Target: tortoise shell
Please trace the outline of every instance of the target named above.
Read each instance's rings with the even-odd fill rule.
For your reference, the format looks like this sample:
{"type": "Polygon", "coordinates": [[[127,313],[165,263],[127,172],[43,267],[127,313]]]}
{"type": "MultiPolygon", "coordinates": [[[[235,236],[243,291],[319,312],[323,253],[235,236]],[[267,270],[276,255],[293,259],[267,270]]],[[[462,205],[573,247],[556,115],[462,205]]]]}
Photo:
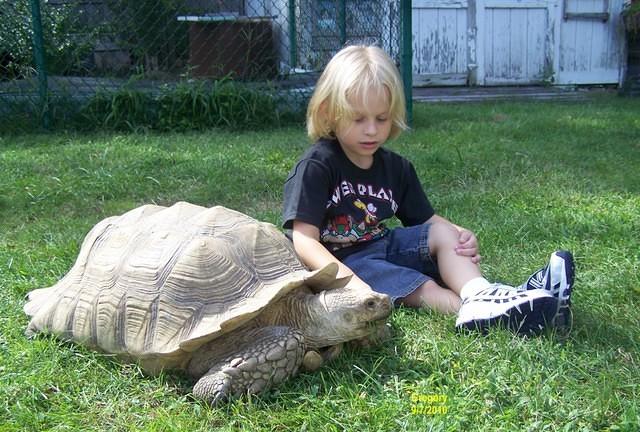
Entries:
{"type": "Polygon", "coordinates": [[[219,206],[208,208],[182,202],[169,207],[146,205],[99,222],[86,236],[76,261],[70,271],[56,285],[32,291],[24,310],[31,318],[26,334],[40,332],[53,333],[104,351],[136,359],[147,359],[148,368],[180,367],[198,347],[249,322],[269,304],[304,284],[320,287],[328,286],[336,281],[337,266],[331,265],[315,272],[308,272],[296,256],[289,240],[274,225],[256,220],[239,212],[219,206]]]}

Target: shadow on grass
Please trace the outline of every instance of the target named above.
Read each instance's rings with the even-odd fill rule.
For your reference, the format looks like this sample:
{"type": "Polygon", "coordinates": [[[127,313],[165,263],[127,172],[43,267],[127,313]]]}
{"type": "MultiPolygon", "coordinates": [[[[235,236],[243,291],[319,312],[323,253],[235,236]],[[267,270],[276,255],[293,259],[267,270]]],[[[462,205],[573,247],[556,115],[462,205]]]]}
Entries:
{"type": "Polygon", "coordinates": [[[576,352],[593,352],[595,347],[606,351],[622,349],[628,352],[639,352],[640,346],[640,341],[634,339],[632,335],[632,331],[637,329],[633,324],[629,323],[631,329],[626,329],[615,324],[615,321],[603,319],[599,316],[587,310],[580,310],[577,314],[574,310],[573,327],[569,336],[573,347],[576,352]]]}

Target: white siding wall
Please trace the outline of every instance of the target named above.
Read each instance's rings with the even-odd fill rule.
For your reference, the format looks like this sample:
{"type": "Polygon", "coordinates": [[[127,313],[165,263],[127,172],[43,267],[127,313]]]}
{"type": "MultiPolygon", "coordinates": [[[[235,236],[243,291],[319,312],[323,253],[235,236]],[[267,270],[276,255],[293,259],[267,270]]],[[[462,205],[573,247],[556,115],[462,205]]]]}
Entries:
{"type": "Polygon", "coordinates": [[[545,67],[546,62],[548,23],[548,15],[546,2],[492,2],[485,3],[484,18],[484,76],[485,84],[516,84],[542,82],[549,67],[545,67]]]}
{"type": "Polygon", "coordinates": [[[413,71],[415,84],[465,84],[467,79],[469,59],[469,37],[468,4],[467,0],[424,0],[413,2],[413,71]]]}
{"type": "Polygon", "coordinates": [[[585,84],[618,83],[624,66],[624,35],[620,15],[624,0],[415,0],[413,4],[414,83],[418,85],[461,84],[487,85],[552,83],[557,84],[585,84]],[[602,16],[565,15],[564,11],[576,14],[608,12],[608,19],[603,21],[602,16]]]}
{"type": "MultiPolygon", "coordinates": [[[[560,36],[557,65],[558,81],[563,84],[610,83],[617,83],[621,72],[621,65],[623,61],[623,43],[624,37],[620,15],[623,2],[619,0],[609,0],[609,19],[605,21],[594,19],[565,19],[561,16],[560,36]]],[[[602,0],[567,0],[567,11],[574,13],[585,13],[602,12],[606,2],[602,0]]]]}

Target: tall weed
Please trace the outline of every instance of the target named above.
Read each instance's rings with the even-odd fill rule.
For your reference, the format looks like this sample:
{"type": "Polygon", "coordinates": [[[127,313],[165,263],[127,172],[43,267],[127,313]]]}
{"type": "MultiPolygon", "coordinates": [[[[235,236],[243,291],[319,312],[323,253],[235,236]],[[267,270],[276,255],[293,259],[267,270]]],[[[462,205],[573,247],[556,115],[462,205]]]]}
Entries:
{"type": "Polygon", "coordinates": [[[273,90],[262,88],[255,88],[229,80],[223,80],[210,83],[202,81],[185,81],[174,86],[164,85],[156,95],[150,91],[125,87],[114,93],[98,93],[88,101],[80,112],[82,129],[94,130],[98,129],[134,131],[142,129],[147,130],[173,131],[200,130],[219,127],[231,129],[262,129],[282,125],[279,108],[273,90]]]}

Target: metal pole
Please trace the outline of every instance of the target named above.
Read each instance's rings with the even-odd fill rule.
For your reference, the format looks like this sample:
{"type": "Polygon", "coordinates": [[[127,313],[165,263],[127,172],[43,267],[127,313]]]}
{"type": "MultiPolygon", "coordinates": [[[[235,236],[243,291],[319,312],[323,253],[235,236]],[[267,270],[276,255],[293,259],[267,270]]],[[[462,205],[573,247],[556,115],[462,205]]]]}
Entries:
{"type": "Polygon", "coordinates": [[[341,46],[344,46],[347,40],[346,23],[346,0],[339,0],[338,17],[338,23],[340,35],[340,42],[341,46]]]}
{"type": "Polygon", "coordinates": [[[297,65],[297,38],[296,15],[296,7],[295,0],[289,0],[288,5],[289,34],[289,39],[290,69],[293,70],[297,65]]]}
{"type": "Polygon", "coordinates": [[[39,90],[40,105],[42,117],[42,124],[45,129],[49,128],[50,122],[48,104],[48,88],[44,44],[43,39],[42,24],[39,0],[31,0],[31,7],[33,34],[34,59],[38,76],[39,90]]]}
{"type": "Polygon", "coordinates": [[[401,58],[401,70],[404,86],[407,115],[407,122],[410,127],[413,123],[412,87],[412,0],[400,0],[401,5],[402,27],[401,58]]]}

